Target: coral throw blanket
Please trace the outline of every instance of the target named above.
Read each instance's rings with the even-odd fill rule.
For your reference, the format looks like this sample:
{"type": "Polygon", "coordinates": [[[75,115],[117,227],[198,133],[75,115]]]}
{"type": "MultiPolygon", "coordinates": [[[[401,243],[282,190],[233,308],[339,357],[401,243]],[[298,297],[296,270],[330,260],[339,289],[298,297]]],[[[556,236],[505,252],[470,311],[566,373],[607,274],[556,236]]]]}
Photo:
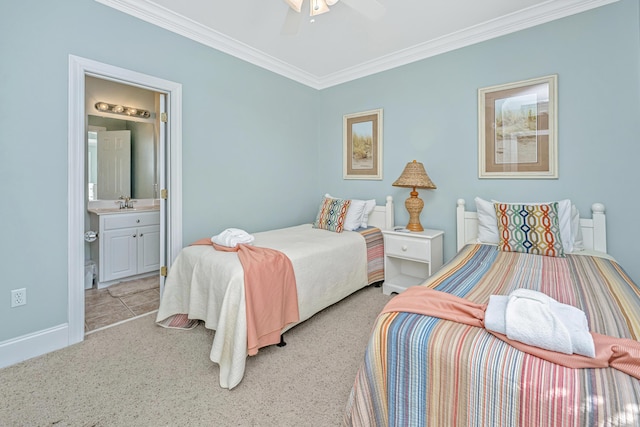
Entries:
{"type": "Polygon", "coordinates": [[[292,264],[288,257],[283,253],[273,249],[242,244],[232,247],[223,246],[212,243],[210,239],[206,238],[192,243],[192,245],[212,245],[217,251],[236,252],[244,270],[244,280],[247,326],[247,339],[248,355],[252,356],[258,353],[259,348],[274,344],[279,343],[282,329],[288,325],[299,321],[299,314],[296,282],[292,264]]]}
{"type": "MultiPolygon", "coordinates": [[[[526,353],[534,355],[548,361],[571,368],[602,368],[611,367],[634,377],[640,379],[640,342],[634,340],[591,333],[595,344],[596,356],[592,358],[575,354],[566,354],[548,350],[526,344],[510,339],[499,333],[487,330],[490,333],[514,347],[526,353]]],[[[422,286],[416,286],[408,289],[395,297],[386,305],[381,314],[392,312],[407,312],[431,316],[477,327],[484,328],[484,319],[486,304],[477,304],[451,294],[422,286]]]]}

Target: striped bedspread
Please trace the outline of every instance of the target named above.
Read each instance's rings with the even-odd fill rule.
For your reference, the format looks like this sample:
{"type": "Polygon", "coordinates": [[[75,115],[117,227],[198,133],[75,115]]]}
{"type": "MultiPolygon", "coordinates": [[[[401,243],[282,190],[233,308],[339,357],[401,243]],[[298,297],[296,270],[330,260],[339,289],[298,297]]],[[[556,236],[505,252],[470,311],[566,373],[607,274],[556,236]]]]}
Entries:
{"type": "Polygon", "coordinates": [[[384,281],[384,245],[383,234],[379,228],[369,227],[369,228],[358,230],[365,239],[367,251],[367,262],[368,284],[384,281]]]}
{"type": "MultiPolygon", "coordinates": [[[[367,347],[364,362],[357,374],[344,417],[344,425],[371,426],[624,426],[640,425],[640,381],[615,369],[573,369],[560,366],[521,352],[496,338],[483,329],[422,315],[398,312],[379,315],[367,347]]],[[[508,294],[517,287],[542,291],[560,302],[573,305],[585,311],[591,330],[598,333],[637,340],[640,335],[640,291],[616,262],[595,256],[575,255],[559,258],[500,252],[488,245],[468,245],[450,262],[423,285],[479,303],[487,303],[490,294],[508,294]]]]}

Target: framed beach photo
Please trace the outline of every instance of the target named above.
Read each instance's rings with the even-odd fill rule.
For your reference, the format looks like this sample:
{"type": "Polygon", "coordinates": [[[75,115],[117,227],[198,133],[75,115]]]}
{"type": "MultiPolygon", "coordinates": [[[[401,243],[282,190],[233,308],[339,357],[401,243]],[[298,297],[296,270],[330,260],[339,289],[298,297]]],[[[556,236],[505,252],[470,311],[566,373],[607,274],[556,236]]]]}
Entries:
{"type": "Polygon", "coordinates": [[[479,157],[479,178],[536,179],[558,179],[557,130],[557,74],[533,79],[478,89],[479,157]]]}
{"type": "Polygon", "coordinates": [[[359,179],[382,180],[382,108],[363,112],[345,115],[343,119],[343,179],[359,179]]]}

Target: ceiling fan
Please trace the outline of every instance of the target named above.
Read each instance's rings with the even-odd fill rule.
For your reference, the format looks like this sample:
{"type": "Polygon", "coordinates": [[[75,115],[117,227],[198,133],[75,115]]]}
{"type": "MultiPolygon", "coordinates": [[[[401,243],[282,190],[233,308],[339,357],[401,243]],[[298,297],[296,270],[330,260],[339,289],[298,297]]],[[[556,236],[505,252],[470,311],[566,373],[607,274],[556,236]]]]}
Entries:
{"type": "MultiPolygon", "coordinates": [[[[314,16],[322,14],[330,11],[329,6],[332,6],[340,0],[310,0],[310,16],[314,16]]],[[[301,12],[304,0],[284,0],[290,7],[290,8],[299,13],[301,12]]]]}
{"type": "MultiPolygon", "coordinates": [[[[376,21],[384,15],[385,9],[383,5],[377,0],[342,0],[342,3],[371,20],[376,21]]],[[[297,34],[302,16],[302,11],[303,3],[307,0],[283,0],[290,6],[281,34],[290,35],[297,34]]],[[[331,11],[329,7],[335,5],[339,0],[308,0],[309,4],[309,14],[311,18],[311,22],[314,22],[314,17],[318,15],[331,11]]]]}

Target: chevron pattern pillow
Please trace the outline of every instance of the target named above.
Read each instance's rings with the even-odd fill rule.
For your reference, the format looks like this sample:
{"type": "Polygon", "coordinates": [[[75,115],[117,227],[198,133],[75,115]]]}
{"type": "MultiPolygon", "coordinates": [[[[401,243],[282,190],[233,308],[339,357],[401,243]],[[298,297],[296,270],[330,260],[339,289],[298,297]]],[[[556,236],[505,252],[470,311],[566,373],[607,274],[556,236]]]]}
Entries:
{"type": "Polygon", "coordinates": [[[517,252],[534,254],[553,257],[565,257],[560,232],[558,213],[558,202],[534,205],[494,203],[498,225],[499,237],[498,249],[507,252],[517,252]]]}
{"type": "Polygon", "coordinates": [[[351,200],[329,198],[325,197],[322,202],[315,220],[313,224],[313,228],[322,229],[339,233],[343,231],[346,217],[348,209],[351,203],[351,200]]]}

